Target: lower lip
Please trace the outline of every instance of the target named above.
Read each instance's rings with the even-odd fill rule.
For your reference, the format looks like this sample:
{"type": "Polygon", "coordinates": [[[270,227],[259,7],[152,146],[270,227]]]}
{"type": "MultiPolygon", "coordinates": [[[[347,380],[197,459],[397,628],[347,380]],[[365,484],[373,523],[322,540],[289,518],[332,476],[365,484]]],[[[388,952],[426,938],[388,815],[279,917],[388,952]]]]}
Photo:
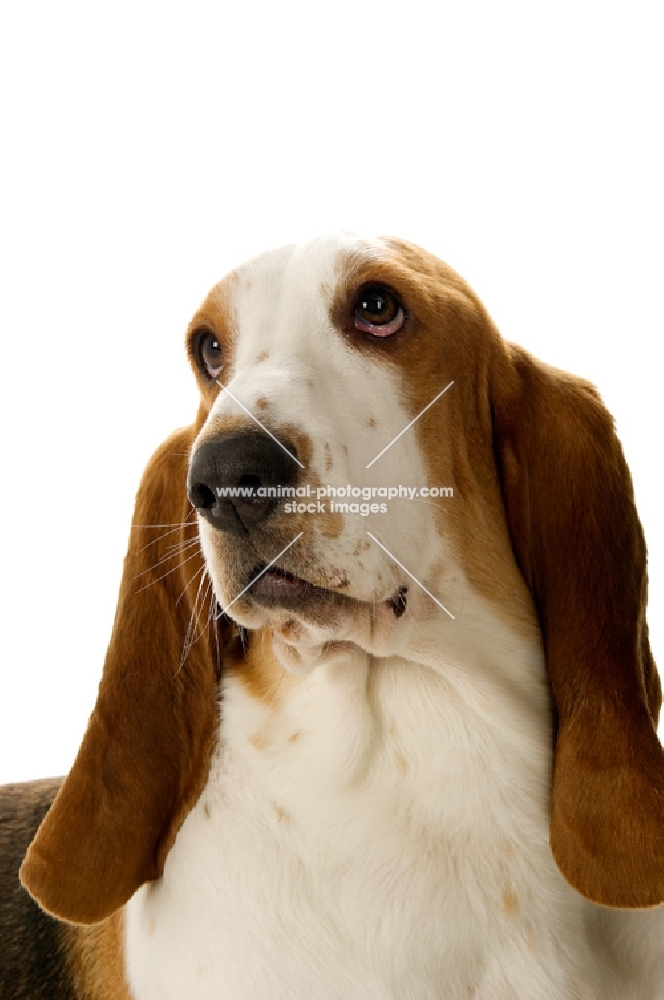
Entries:
{"type": "Polygon", "coordinates": [[[301,599],[313,588],[305,581],[299,578],[270,570],[266,570],[252,585],[250,591],[252,595],[259,600],[267,600],[271,602],[277,602],[285,599],[289,601],[301,599]]]}
{"type": "MultiPolygon", "coordinates": [[[[321,588],[290,574],[270,569],[257,576],[249,591],[255,602],[266,607],[280,608],[312,615],[316,618],[340,610],[344,607],[348,610],[352,607],[360,605],[356,600],[340,593],[321,588]]],[[[373,602],[374,610],[382,606],[390,612],[390,618],[400,618],[406,608],[406,588],[400,588],[392,598],[379,604],[373,602]]]]}

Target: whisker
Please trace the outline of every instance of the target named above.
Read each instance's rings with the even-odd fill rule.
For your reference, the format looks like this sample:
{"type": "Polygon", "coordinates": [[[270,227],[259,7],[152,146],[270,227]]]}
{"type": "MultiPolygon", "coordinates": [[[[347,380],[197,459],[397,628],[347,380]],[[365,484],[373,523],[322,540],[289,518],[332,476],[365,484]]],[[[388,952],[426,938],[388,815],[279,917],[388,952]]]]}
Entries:
{"type": "Polygon", "coordinates": [[[191,625],[189,641],[189,650],[193,646],[204,633],[207,626],[207,618],[194,639],[191,638],[195,630],[196,624],[200,624],[200,619],[203,611],[203,607],[207,598],[211,586],[209,576],[201,579],[194,605],[191,621],[191,625]],[[205,581],[206,586],[201,597],[200,608],[197,607],[201,588],[205,581]]]}
{"type": "Polygon", "coordinates": [[[222,669],[219,628],[216,623],[216,615],[218,604],[213,588],[211,590],[211,597],[208,627],[212,622],[215,645],[215,652],[216,674],[217,679],[221,681],[222,669]]]}
{"type": "Polygon", "coordinates": [[[185,546],[189,548],[190,543],[199,539],[185,539],[187,540],[178,541],[170,544],[164,548],[164,554],[168,553],[172,553],[179,550],[184,551],[185,546]]]}
{"type": "Polygon", "coordinates": [[[183,554],[199,544],[199,539],[197,535],[195,538],[188,540],[182,544],[178,543],[170,553],[164,555],[153,564],[136,575],[134,579],[138,579],[147,573],[152,571],[164,563],[175,557],[181,553],[183,554]]]}
{"type": "Polygon", "coordinates": [[[186,520],[181,522],[161,523],[140,523],[130,525],[131,529],[170,528],[175,529],[185,527],[197,527],[197,522],[186,520]]]}
{"type": "MultiPolygon", "coordinates": [[[[205,577],[201,575],[201,579],[198,586],[189,621],[185,635],[181,654],[179,667],[174,676],[177,676],[182,669],[186,660],[190,650],[202,633],[194,640],[190,639],[194,632],[197,613],[197,607],[201,590],[205,577]]],[[[210,586],[208,577],[208,588],[210,586]]]]}
{"type": "Polygon", "coordinates": [[[156,579],[151,581],[140,588],[135,593],[139,593],[156,583],[159,582],[178,569],[179,565],[184,565],[200,554],[200,549],[196,550],[188,558],[183,560],[182,563],[177,563],[170,569],[156,579]]]}
{"type": "Polygon", "coordinates": [[[184,521],[179,522],[161,523],[132,523],[131,528],[143,528],[147,529],[152,528],[170,528],[174,529],[184,527],[193,527],[198,525],[198,520],[191,520],[192,515],[196,515],[197,512],[195,507],[191,505],[184,521]]]}
{"type": "Polygon", "coordinates": [[[198,582],[198,586],[196,593],[187,624],[187,629],[184,635],[184,640],[182,644],[182,651],[180,654],[180,665],[177,672],[179,673],[183,666],[191,647],[190,637],[193,631],[194,620],[196,613],[196,607],[203,582],[203,576],[198,582]]]}
{"type": "Polygon", "coordinates": [[[183,523],[174,527],[151,540],[137,550],[137,554],[149,547],[180,530],[184,527],[198,528],[198,525],[194,523],[187,524],[183,523]]]}
{"type": "MultiPolygon", "coordinates": [[[[201,603],[201,613],[203,610],[203,605],[208,598],[210,598],[212,590],[212,582],[210,577],[208,575],[207,584],[201,603]]],[[[199,635],[195,641],[202,637],[209,627],[210,621],[210,610],[209,606],[205,616],[204,623],[200,631],[199,635]]]]}
{"type": "Polygon", "coordinates": [[[213,589],[211,585],[211,578],[210,581],[210,586],[208,587],[207,594],[209,597],[209,604],[208,611],[207,615],[206,628],[210,625],[215,608],[216,600],[213,589]]]}
{"type": "Polygon", "coordinates": [[[200,569],[196,570],[196,571],[188,581],[175,602],[175,606],[177,606],[189,587],[198,575],[204,573],[206,569],[205,564],[200,569]]]}

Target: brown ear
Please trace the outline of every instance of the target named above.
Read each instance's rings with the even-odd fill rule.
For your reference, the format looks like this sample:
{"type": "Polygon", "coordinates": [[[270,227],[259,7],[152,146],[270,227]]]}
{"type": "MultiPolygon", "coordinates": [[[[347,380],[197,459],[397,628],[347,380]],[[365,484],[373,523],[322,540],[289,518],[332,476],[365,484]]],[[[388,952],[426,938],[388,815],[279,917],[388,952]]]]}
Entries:
{"type": "Polygon", "coordinates": [[[165,857],[185,816],[198,797],[206,780],[216,732],[219,665],[218,632],[214,623],[206,627],[210,605],[196,523],[185,489],[189,450],[194,434],[194,428],[174,434],[152,457],[139,488],[114,625],[96,703],[76,761],[29,848],[21,870],[22,882],[43,908],[58,917],[78,924],[100,921],[123,905],[141,884],[160,876],[165,857]]]}
{"type": "Polygon", "coordinates": [[[610,417],[592,386],[536,362],[521,349],[505,346],[495,363],[492,378],[494,439],[509,529],[518,565],[533,595],[543,634],[547,666],[557,719],[550,837],[553,854],[562,873],[579,892],[595,902],[616,907],[648,907],[664,902],[664,755],[655,731],[662,693],[649,647],[645,613],[647,583],[645,542],[635,508],[630,476],[610,417]]]}

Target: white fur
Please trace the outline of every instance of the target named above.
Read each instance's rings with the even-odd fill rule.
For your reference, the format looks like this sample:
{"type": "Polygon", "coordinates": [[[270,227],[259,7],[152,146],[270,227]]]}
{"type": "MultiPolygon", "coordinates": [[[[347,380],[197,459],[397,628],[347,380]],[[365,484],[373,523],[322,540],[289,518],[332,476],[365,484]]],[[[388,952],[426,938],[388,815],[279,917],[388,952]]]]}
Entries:
{"type": "MultiPolygon", "coordinates": [[[[628,985],[627,961],[612,958],[610,935],[620,934],[615,915],[587,903],[561,878],[548,849],[549,756],[546,739],[548,714],[539,649],[524,649],[485,610],[485,632],[532,677],[530,699],[521,701],[484,678],[484,670],[500,663],[468,663],[469,680],[453,662],[436,671],[395,657],[379,661],[359,651],[321,665],[298,686],[279,711],[251,698],[238,680],[225,685],[223,741],[206,790],[182,828],[159,883],[143,887],[128,906],[127,946],[130,980],[137,1000],[256,1000],[357,998],[432,1000],[528,998],[532,1000],[653,1000],[661,968],[640,987],[628,985]]],[[[622,914],[623,927],[641,920],[637,936],[650,933],[650,955],[662,929],[653,925],[653,914],[622,914]]]]}
{"type": "MultiPolygon", "coordinates": [[[[206,789],[177,836],[160,882],[142,887],[127,906],[126,940],[128,976],[136,1000],[583,1000],[655,1000],[664,996],[663,912],[626,913],[603,910],[580,897],[559,874],[548,845],[551,757],[550,707],[540,640],[510,628],[468,584],[451,541],[437,533],[430,506],[422,504],[415,518],[392,513],[379,523],[384,543],[416,570],[423,582],[458,614],[454,622],[416,586],[410,588],[407,614],[374,631],[355,614],[329,628],[307,624],[293,646],[305,667],[304,676],[277,684],[272,698],[257,700],[237,676],[225,680],[219,746],[206,789]]],[[[352,351],[331,327],[323,288],[334,289],[340,252],[381,252],[346,238],[267,254],[238,272],[233,304],[237,344],[235,364],[221,378],[250,409],[262,396],[270,400],[266,421],[306,427],[315,444],[311,470],[326,482],[324,441],[339,482],[382,483],[388,470],[365,474],[364,465],[409,421],[391,372],[352,351]],[[374,429],[363,418],[379,412],[374,429]],[[268,345],[269,359],[257,360],[268,345]]],[[[343,571],[362,600],[385,600],[401,577],[387,556],[375,547],[356,554],[371,519],[346,518],[342,535],[331,539],[316,531],[306,557],[321,581],[343,571]]],[[[232,598],[232,560],[221,556],[211,529],[200,525],[207,565],[221,603],[232,598]]],[[[422,485],[425,463],[412,444],[395,458],[401,476],[422,485]]],[[[280,616],[237,603],[237,618],[248,626],[279,624],[280,616]]],[[[221,393],[203,432],[237,408],[221,393]]]]}

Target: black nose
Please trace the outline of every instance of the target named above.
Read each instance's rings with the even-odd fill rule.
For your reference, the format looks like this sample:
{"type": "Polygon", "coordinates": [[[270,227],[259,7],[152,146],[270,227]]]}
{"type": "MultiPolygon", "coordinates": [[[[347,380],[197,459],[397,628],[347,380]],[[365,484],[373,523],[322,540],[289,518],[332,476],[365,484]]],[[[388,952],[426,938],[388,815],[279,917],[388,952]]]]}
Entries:
{"type": "Polygon", "coordinates": [[[293,487],[297,479],[298,465],[290,455],[297,456],[293,445],[286,441],[282,446],[262,432],[228,433],[204,444],[195,451],[190,464],[187,486],[188,497],[199,513],[218,529],[243,534],[270,515],[279,502],[281,495],[280,487],[293,487]]]}

